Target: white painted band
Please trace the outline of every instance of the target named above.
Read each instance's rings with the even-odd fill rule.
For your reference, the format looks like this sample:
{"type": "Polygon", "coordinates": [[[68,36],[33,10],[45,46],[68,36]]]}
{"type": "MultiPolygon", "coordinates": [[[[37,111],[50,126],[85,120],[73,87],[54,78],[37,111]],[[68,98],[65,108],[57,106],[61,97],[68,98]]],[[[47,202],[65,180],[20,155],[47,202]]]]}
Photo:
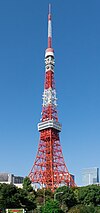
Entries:
{"type": "Polygon", "coordinates": [[[48,23],[48,37],[52,37],[52,31],[51,20],[49,20],[48,23]]]}

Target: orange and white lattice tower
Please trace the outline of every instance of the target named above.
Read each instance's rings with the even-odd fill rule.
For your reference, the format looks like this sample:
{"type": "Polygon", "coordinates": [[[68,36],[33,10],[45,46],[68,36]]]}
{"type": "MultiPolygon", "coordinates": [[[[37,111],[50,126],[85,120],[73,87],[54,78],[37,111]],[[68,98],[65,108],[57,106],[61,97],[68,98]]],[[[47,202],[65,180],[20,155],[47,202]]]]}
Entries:
{"type": "Polygon", "coordinates": [[[55,64],[54,51],[52,47],[52,31],[51,10],[51,5],[49,5],[48,22],[48,46],[45,52],[45,79],[44,86],[43,99],[42,116],[41,121],[38,125],[38,130],[40,133],[40,138],[36,158],[29,175],[30,180],[34,183],[38,183],[42,186],[53,191],[57,188],[62,185],[75,186],[74,180],[70,174],[69,173],[63,158],[62,149],[60,143],[59,133],[61,132],[61,125],[58,120],[57,108],[57,104],[56,91],[54,77],[54,70],[55,64]]]}

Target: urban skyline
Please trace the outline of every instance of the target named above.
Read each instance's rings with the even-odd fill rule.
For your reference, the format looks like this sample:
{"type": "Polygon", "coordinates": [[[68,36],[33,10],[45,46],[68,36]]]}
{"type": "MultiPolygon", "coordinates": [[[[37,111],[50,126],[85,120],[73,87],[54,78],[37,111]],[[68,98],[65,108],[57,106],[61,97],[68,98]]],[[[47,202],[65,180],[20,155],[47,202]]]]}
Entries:
{"type": "Polygon", "coordinates": [[[91,168],[87,168],[83,169],[82,174],[82,178],[83,184],[84,186],[88,185],[97,184],[99,183],[99,168],[95,167],[91,168]]]}
{"type": "MultiPolygon", "coordinates": [[[[64,158],[70,173],[75,175],[75,180],[77,185],[81,185],[81,181],[80,177],[82,168],[91,167],[95,166],[99,167],[100,163],[99,153],[100,143],[100,134],[99,130],[100,124],[100,86],[99,82],[100,76],[100,62],[99,58],[100,54],[100,31],[99,27],[100,19],[99,8],[100,4],[99,2],[87,1],[82,2],[73,0],[73,1],[64,3],[51,1],[53,12],[53,44],[55,51],[56,60],[55,73],[58,102],[58,107],[59,119],[62,124],[62,132],[60,137],[64,158]]],[[[1,62],[0,67],[1,72],[0,87],[1,94],[0,127],[0,134],[1,148],[2,152],[0,156],[0,162],[2,162],[0,168],[1,171],[10,172],[19,175],[24,176],[28,175],[33,161],[35,158],[38,145],[39,137],[37,129],[37,124],[40,120],[41,106],[41,99],[43,91],[44,71],[44,51],[47,44],[46,20],[47,16],[47,10],[49,1],[39,2],[29,1],[28,5],[26,1],[18,2],[10,0],[9,3],[5,0],[0,3],[0,11],[1,17],[0,24],[1,28],[0,43],[1,48],[0,53],[1,62]]]]}

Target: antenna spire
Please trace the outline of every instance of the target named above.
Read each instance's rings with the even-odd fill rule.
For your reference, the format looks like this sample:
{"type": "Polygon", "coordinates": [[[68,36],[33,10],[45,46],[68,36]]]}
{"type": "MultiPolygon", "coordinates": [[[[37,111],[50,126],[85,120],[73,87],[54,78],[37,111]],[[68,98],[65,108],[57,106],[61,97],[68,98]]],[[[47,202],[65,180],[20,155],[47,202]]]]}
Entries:
{"type": "Polygon", "coordinates": [[[49,4],[49,8],[48,19],[48,48],[51,48],[52,46],[52,28],[51,15],[51,4],[49,4]]]}
{"type": "Polygon", "coordinates": [[[49,4],[49,14],[51,14],[51,4],[49,4]]]}

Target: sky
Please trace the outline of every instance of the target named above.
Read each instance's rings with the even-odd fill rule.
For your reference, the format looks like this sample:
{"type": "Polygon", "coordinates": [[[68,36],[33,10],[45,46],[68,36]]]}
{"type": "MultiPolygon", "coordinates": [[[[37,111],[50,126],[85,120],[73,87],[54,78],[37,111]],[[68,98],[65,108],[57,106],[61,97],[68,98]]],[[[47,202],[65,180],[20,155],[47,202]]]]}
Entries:
{"type": "Polygon", "coordinates": [[[41,118],[42,104],[42,97],[44,86],[44,77],[45,73],[44,58],[45,50],[47,47],[47,26],[48,4],[52,3],[53,46],[55,53],[55,77],[58,102],[58,113],[59,121],[62,125],[62,131],[60,134],[60,141],[63,152],[64,159],[69,172],[75,175],[75,180],[77,185],[82,185],[82,169],[90,167],[100,167],[100,0],[86,0],[82,1],[78,0],[23,0],[1,0],[0,3],[0,172],[7,172],[22,176],[27,176],[32,168],[37,152],[39,140],[39,133],[37,129],[37,125],[41,118]]]}

